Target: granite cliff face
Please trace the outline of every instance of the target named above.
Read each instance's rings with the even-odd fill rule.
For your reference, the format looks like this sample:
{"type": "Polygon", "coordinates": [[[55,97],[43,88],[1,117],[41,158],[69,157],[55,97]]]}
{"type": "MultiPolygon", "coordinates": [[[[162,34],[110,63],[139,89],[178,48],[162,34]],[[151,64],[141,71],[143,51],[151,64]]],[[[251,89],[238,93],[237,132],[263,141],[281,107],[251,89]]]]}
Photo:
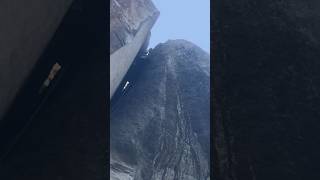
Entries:
{"type": "Polygon", "coordinates": [[[111,54],[123,46],[133,41],[134,37],[141,26],[148,18],[154,15],[154,13],[158,13],[158,11],[150,0],[111,0],[110,3],[110,54],[111,54]]]}
{"type": "Polygon", "coordinates": [[[111,0],[110,63],[110,97],[111,101],[110,130],[110,171],[112,180],[209,180],[209,161],[210,157],[209,150],[209,116],[210,112],[209,95],[209,55],[198,47],[189,42],[182,40],[171,40],[163,44],[159,44],[154,50],[150,51],[147,57],[141,56],[146,50],[150,36],[150,31],[160,13],[150,0],[111,0]]]}
{"type": "Polygon", "coordinates": [[[129,87],[115,95],[115,99],[111,105],[110,139],[111,161],[110,163],[111,179],[118,180],[128,179],[141,180],[158,180],[162,179],[169,180],[205,180],[209,179],[209,161],[210,157],[209,150],[210,104],[209,93],[210,77],[209,68],[210,64],[209,55],[198,47],[184,40],[170,40],[163,44],[160,44],[154,48],[147,58],[138,58],[124,79],[130,81],[129,87]]]}
{"type": "Polygon", "coordinates": [[[150,35],[150,31],[152,27],[159,15],[158,11],[150,0],[112,0],[110,6],[110,74],[110,100],[118,87],[125,74],[126,74],[134,59],[140,51],[147,47],[149,41],[150,35]]]}

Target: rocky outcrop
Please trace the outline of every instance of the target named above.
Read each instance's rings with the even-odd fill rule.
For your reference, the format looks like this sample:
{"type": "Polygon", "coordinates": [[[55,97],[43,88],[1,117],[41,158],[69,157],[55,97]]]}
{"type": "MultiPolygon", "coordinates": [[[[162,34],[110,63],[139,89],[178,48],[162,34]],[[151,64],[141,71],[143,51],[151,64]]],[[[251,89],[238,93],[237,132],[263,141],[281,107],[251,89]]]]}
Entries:
{"type": "Polygon", "coordinates": [[[218,7],[220,24],[216,26],[221,45],[216,51],[219,55],[215,63],[214,88],[215,100],[214,133],[216,174],[220,179],[245,180],[251,179],[256,180],[279,180],[288,179],[292,180],[313,179],[320,179],[320,173],[315,169],[319,163],[320,140],[319,135],[320,123],[319,102],[320,76],[319,72],[320,66],[319,60],[320,18],[319,14],[320,2],[315,0],[305,1],[294,0],[290,1],[283,1],[269,0],[263,1],[255,0],[251,1],[245,0],[226,0],[218,7]]]}
{"type": "Polygon", "coordinates": [[[151,0],[112,0],[110,10],[110,100],[120,83],[122,79],[127,72],[133,61],[143,46],[143,45],[148,43],[151,29],[157,18],[159,13],[153,4],[151,0]]]}
{"type": "Polygon", "coordinates": [[[210,155],[209,151],[210,117],[210,98],[209,100],[210,84],[210,64],[209,55],[198,47],[187,41],[183,40],[170,40],[163,44],[160,44],[155,47],[147,58],[137,59],[134,65],[125,78],[125,81],[130,81],[129,87],[119,93],[117,99],[113,101],[111,105],[110,140],[110,162],[111,180],[118,180],[131,179],[138,180],[158,180],[162,179],[169,180],[205,180],[209,179],[209,163],[210,155]]]}
{"type": "Polygon", "coordinates": [[[4,0],[0,2],[0,20],[1,24],[0,33],[0,100],[0,121],[4,114],[12,103],[18,92],[26,79],[31,72],[33,68],[47,44],[53,35],[64,15],[68,9],[72,1],[73,0],[59,0],[55,1],[47,0],[34,0],[30,1],[18,0],[4,0]]]}
{"type": "Polygon", "coordinates": [[[150,0],[127,1],[123,0],[112,0],[111,5],[110,62],[110,96],[111,101],[110,130],[110,171],[112,180],[156,180],[160,179],[173,180],[209,180],[209,161],[210,157],[209,150],[209,107],[209,80],[210,76],[209,69],[209,55],[191,43],[183,40],[170,41],[159,45],[146,57],[141,57],[141,53],[146,50],[150,36],[150,30],[158,17],[159,13],[150,0]]]}
{"type": "Polygon", "coordinates": [[[151,0],[111,0],[110,3],[110,54],[114,53],[117,50],[127,44],[133,41],[135,36],[144,22],[157,13],[159,13],[153,4],[151,0]]]}

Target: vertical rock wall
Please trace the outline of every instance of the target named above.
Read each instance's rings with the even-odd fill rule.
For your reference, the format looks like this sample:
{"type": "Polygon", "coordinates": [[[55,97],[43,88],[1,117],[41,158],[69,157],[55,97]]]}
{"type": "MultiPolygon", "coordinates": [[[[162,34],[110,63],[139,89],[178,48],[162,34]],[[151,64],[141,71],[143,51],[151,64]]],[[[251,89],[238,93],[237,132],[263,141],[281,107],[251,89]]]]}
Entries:
{"type": "Polygon", "coordinates": [[[132,0],[111,0],[110,21],[110,87],[110,100],[113,95],[125,74],[126,74],[133,61],[137,55],[143,45],[148,39],[149,33],[159,14],[159,13],[150,0],[140,0],[136,1],[132,0]]]}
{"type": "Polygon", "coordinates": [[[163,44],[157,45],[151,53],[146,59],[137,59],[135,66],[135,71],[129,75],[130,81],[130,86],[126,92],[112,105],[110,128],[111,174],[111,179],[158,180],[162,179],[171,180],[205,180],[209,179],[210,139],[210,101],[209,97],[210,83],[210,64],[209,55],[198,47],[189,42],[182,40],[172,40],[163,44]]]}

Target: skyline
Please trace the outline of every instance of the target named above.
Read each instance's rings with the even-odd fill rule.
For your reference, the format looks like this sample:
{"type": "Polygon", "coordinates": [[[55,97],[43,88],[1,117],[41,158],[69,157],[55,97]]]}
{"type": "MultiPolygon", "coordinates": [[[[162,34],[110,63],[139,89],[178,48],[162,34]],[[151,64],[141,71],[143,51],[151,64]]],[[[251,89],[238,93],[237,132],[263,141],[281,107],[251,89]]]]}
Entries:
{"type": "Polygon", "coordinates": [[[160,15],[154,26],[151,31],[151,37],[149,47],[154,48],[157,44],[165,42],[170,39],[184,39],[189,41],[197,45],[208,53],[210,53],[210,0],[190,1],[192,0],[176,0],[172,1],[168,0],[152,0],[158,10],[160,11],[160,15]]]}

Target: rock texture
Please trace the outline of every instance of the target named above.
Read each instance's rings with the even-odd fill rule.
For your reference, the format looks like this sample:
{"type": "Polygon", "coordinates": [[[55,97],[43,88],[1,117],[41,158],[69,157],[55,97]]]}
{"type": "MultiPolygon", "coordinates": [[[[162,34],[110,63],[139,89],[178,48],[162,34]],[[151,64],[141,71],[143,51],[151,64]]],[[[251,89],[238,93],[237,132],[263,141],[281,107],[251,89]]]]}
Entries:
{"type": "Polygon", "coordinates": [[[158,12],[151,0],[111,0],[110,3],[110,54],[114,53],[118,49],[131,42],[132,42],[136,34],[143,23],[148,20],[148,18],[152,16],[158,12]]]}
{"type": "Polygon", "coordinates": [[[144,45],[148,43],[150,35],[150,31],[157,18],[159,14],[158,10],[154,6],[151,0],[112,0],[110,10],[110,100],[118,87],[123,77],[124,77],[136,56],[144,45]]]}
{"type": "Polygon", "coordinates": [[[283,1],[269,0],[263,1],[255,0],[251,1],[245,0],[226,0],[218,7],[220,24],[217,26],[222,45],[216,50],[219,55],[214,68],[216,103],[215,109],[214,126],[216,159],[215,163],[220,179],[245,180],[251,179],[258,180],[287,180],[320,179],[320,173],[316,170],[319,165],[320,138],[319,133],[320,126],[319,117],[320,98],[319,94],[320,86],[319,62],[320,18],[319,12],[320,2],[315,0],[305,1],[294,0],[290,1],[283,1]]]}
{"type": "Polygon", "coordinates": [[[128,73],[124,80],[130,81],[130,87],[119,95],[117,99],[112,102],[110,129],[110,154],[111,160],[110,162],[111,180],[124,180],[128,179],[139,180],[205,180],[209,179],[209,163],[210,155],[209,151],[210,103],[209,95],[210,89],[210,64],[209,55],[198,47],[187,41],[183,40],[170,40],[165,43],[157,45],[146,59],[136,59],[136,63],[128,73]]]}

